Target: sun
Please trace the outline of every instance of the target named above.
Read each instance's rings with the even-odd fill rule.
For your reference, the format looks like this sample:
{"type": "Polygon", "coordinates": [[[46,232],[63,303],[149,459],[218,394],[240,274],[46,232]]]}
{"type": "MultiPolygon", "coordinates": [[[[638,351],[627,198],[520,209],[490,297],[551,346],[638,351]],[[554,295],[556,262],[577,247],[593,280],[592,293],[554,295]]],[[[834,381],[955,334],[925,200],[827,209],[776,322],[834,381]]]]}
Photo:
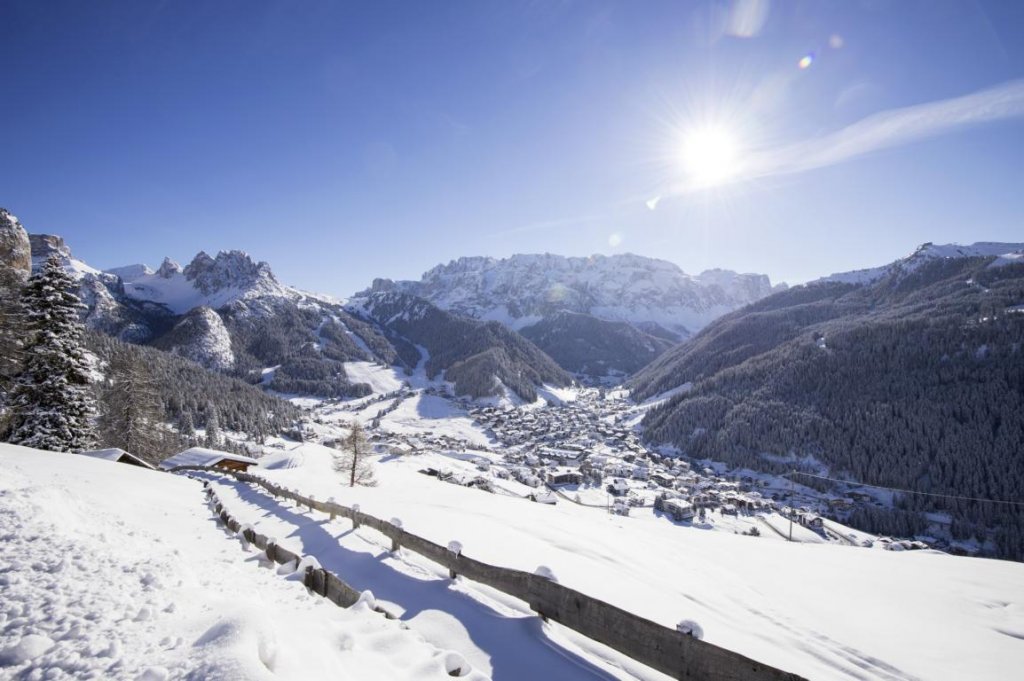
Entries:
{"type": "Polygon", "coordinates": [[[739,149],[735,136],[723,128],[711,126],[694,129],[684,135],[681,158],[684,170],[688,177],[695,185],[704,187],[720,184],[737,173],[739,149]]]}

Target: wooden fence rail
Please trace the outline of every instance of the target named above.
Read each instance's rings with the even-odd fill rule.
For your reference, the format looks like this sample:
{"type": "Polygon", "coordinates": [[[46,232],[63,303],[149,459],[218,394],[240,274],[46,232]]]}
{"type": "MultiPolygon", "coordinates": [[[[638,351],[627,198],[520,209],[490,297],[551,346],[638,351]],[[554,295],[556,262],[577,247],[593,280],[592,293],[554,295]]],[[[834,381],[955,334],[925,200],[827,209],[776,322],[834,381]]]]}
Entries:
{"type": "MultiPolygon", "coordinates": [[[[324,513],[349,519],[355,527],[365,525],[390,538],[393,551],[402,546],[448,569],[452,576],[459,575],[494,588],[525,602],[542,617],[554,621],[676,679],[716,681],[807,681],[802,677],[770,666],[664,626],[562,585],[543,576],[487,564],[408,532],[397,526],[351,507],[307,497],[248,473],[199,467],[179,467],[174,472],[196,470],[230,475],[243,482],[260,486],[271,494],[324,513]]],[[[327,570],[309,569],[305,578],[307,587],[345,608],[356,602],[360,593],[327,570]]],[[[277,545],[267,546],[267,538],[248,529],[243,533],[251,543],[267,551],[267,556],[281,564],[301,558],[277,545]]],[[[229,514],[225,523],[236,533],[240,526],[229,514]]],[[[227,511],[217,509],[223,520],[227,511]]]]}

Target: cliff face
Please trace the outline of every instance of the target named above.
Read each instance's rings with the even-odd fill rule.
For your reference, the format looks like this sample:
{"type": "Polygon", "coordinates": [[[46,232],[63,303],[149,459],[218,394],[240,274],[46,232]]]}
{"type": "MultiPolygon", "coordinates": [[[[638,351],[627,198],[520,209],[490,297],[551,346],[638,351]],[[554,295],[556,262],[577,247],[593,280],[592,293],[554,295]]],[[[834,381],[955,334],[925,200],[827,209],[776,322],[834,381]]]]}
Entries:
{"type": "Polygon", "coordinates": [[[27,232],[15,216],[5,209],[0,208],[0,275],[5,280],[11,279],[24,281],[31,274],[32,258],[31,245],[27,232]]]}

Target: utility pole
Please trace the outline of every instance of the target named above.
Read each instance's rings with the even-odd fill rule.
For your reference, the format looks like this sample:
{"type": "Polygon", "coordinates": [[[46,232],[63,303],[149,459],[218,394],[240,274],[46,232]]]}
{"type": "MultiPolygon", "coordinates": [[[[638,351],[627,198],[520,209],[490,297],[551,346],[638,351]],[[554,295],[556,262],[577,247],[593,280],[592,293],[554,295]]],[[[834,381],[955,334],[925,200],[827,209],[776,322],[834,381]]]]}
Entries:
{"type": "Polygon", "coordinates": [[[796,472],[795,471],[791,471],[789,479],[790,485],[790,495],[789,504],[790,508],[789,521],[789,541],[792,542],[793,540],[792,534],[793,530],[793,516],[794,512],[793,503],[793,496],[794,492],[792,475],[796,472]]]}

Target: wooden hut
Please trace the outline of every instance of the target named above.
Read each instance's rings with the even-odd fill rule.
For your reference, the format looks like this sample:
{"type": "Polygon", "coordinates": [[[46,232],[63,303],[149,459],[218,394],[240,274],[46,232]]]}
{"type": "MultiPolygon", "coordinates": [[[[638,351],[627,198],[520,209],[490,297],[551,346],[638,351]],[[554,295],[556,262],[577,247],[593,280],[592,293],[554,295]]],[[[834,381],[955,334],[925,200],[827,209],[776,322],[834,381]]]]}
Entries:
{"type": "Polygon", "coordinates": [[[160,464],[160,469],[169,470],[184,466],[211,467],[244,472],[251,466],[258,464],[257,460],[249,457],[202,447],[194,447],[183,451],[164,460],[160,464]]]}
{"type": "Polygon", "coordinates": [[[152,470],[155,470],[153,466],[139,457],[119,448],[106,448],[108,449],[92,450],[79,452],[79,454],[93,458],[132,465],[152,470]]]}

